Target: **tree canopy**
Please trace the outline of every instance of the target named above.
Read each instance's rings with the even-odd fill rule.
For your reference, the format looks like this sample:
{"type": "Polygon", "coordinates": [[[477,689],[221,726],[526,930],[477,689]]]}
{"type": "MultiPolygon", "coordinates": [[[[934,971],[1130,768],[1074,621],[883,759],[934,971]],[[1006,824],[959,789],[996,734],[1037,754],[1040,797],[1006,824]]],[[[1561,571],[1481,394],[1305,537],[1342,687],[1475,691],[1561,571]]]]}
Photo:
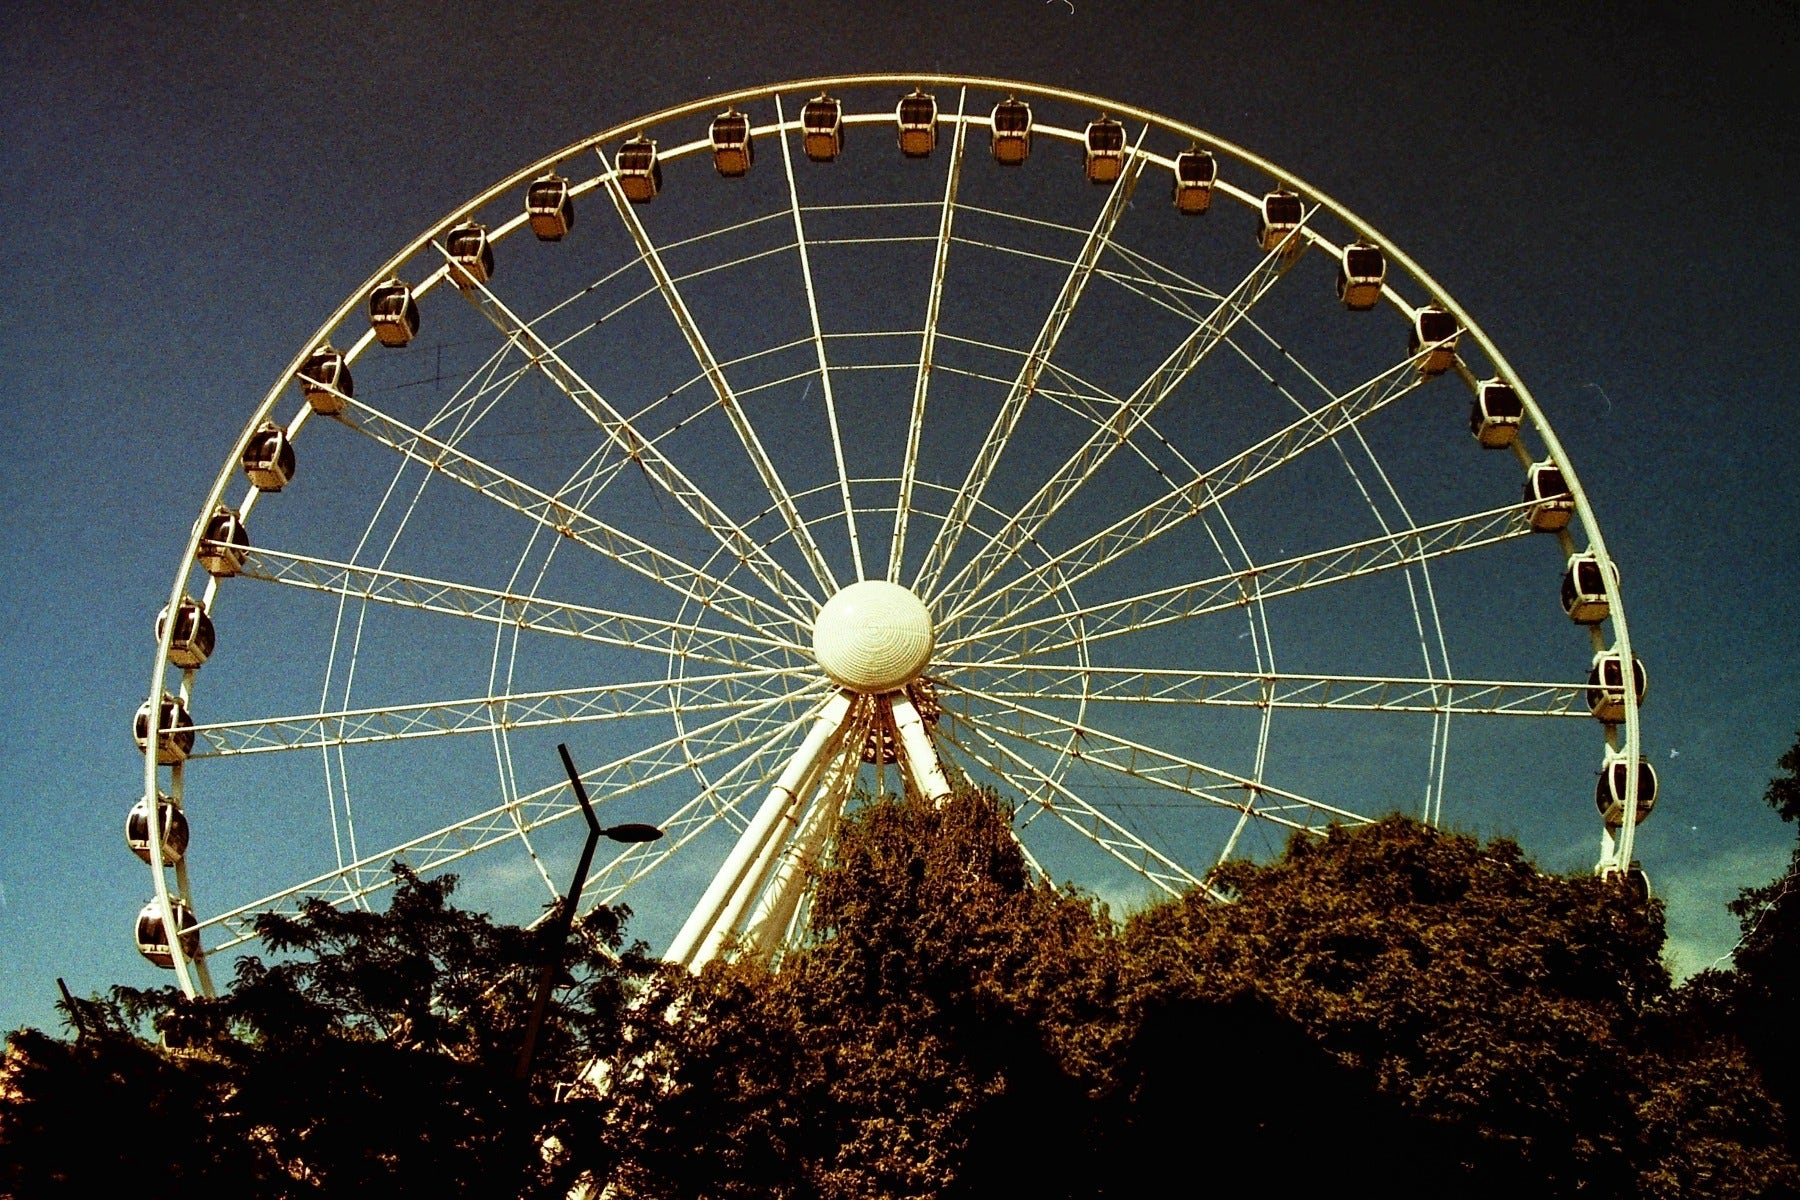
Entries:
{"type": "Polygon", "coordinates": [[[0,1192],[9,1195],[347,1196],[373,1190],[392,1196],[565,1195],[569,1171],[542,1162],[537,1141],[544,1133],[597,1121],[593,1103],[553,1104],[553,1085],[616,1044],[627,993],[649,967],[635,949],[621,957],[623,912],[597,908],[565,953],[565,986],[539,1047],[540,1072],[531,1086],[516,1085],[511,1074],[547,947],[540,935],[453,907],[454,876],[423,880],[396,866],[397,886],[385,911],[340,910],[315,900],[296,915],[267,914],[257,927],[274,960],[240,959],[231,988],[218,999],[186,999],[176,989],[115,988],[109,1001],[77,1001],[70,1015],[81,1034],[71,1045],[25,1030],[9,1039],[0,1117],[0,1192]]]}
{"type": "Polygon", "coordinates": [[[510,1081],[545,935],[501,926],[449,904],[454,882],[401,876],[387,912],[342,912],[321,904],[262,926],[272,960],[244,959],[226,996],[204,1001],[128,989],[73,1007],[82,1034],[71,1044],[28,1031],[13,1035],[0,1085],[0,1192],[86,1195],[118,1187],[191,1195],[562,1195],[583,1172],[619,1197],[944,1198],[1021,1192],[1051,1197],[1133,1197],[1169,1179],[1283,1195],[1361,1186],[1387,1196],[1735,1197],[1800,1195],[1783,1092],[1794,1080],[1773,1028],[1793,993],[1786,885],[1747,896],[1739,969],[1673,987],[1661,963],[1662,907],[1613,881],[1543,873],[1510,841],[1483,842],[1397,818],[1293,840],[1278,860],[1225,866],[1208,883],[1232,904],[1189,893],[1116,920],[1094,897],[1032,877],[1013,837],[1010,807],[991,793],[965,789],[941,805],[888,797],[856,805],[815,874],[809,942],[771,963],[746,954],[692,976],[623,951],[623,913],[600,909],[580,933],[531,1088],[510,1081]],[[597,1058],[601,1082],[553,1103],[553,1086],[597,1058]],[[93,1155],[67,1155],[70,1130],[103,1143],[93,1155]]]}

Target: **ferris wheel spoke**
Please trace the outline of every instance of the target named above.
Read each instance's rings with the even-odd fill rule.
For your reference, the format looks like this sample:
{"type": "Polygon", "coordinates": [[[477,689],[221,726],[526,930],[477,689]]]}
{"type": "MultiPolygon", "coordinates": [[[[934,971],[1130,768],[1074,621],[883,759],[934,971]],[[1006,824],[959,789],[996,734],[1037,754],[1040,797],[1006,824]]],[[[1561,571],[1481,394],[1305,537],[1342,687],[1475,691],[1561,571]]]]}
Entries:
{"type": "Polygon", "coordinates": [[[520,693],[194,725],[198,745],[189,758],[225,757],[301,749],[316,749],[435,736],[482,733],[633,718],[661,718],[733,708],[780,693],[779,683],[802,676],[802,669],[767,668],[677,679],[663,678],[591,687],[520,693]]]}
{"type": "Polygon", "coordinates": [[[1525,515],[1530,504],[1519,503],[1224,574],[943,640],[941,654],[979,646],[993,651],[977,660],[988,667],[1179,621],[1415,564],[1533,534],[1525,515]],[[1071,636],[1069,631],[1079,624],[1081,631],[1071,636]]]}
{"type": "Polygon", "coordinates": [[[1158,409],[1281,279],[1296,258],[1289,250],[1304,233],[1304,221],[1242,279],[1126,399],[1103,428],[1095,431],[932,598],[942,607],[959,608],[967,596],[979,592],[1026,545],[1033,544],[1044,525],[1158,409]]]}
{"type": "MultiPolygon", "coordinates": [[[[1020,752],[1010,747],[1005,738],[982,722],[954,712],[952,723],[966,730],[988,750],[985,754],[970,738],[958,738],[940,726],[940,736],[946,737],[967,757],[1007,783],[1041,811],[1051,813],[1166,894],[1176,897],[1192,888],[1206,887],[1204,881],[1178,862],[1161,852],[1020,752]]],[[[1056,748],[1033,743],[1039,750],[1056,748]]]]}
{"type": "Polygon", "coordinates": [[[965,616],[978,621],[1001,609],[1005,621],[1040,603],[1048,594],[1042,581],[1053,572],[1070,585],[1104,568],[1193,519],[1219,507],[1225,499],[1304,454],[1339,437],[1421,385],[1425,377],[1412,369],[1417,359],[1411,357],[1311,411],[1278,432],[1192,478],[1169,493],[1063,551],[1039,563],[944,618],[949,627],[965,616]],[[1024,601],[1003,609],[1010,599],[1023,593],[1024,601]]]}
{"type": "Polygon", "coordinates": [[[510,340],[524,349],[531,363],[595,423],[619,452],[622,462],[636,463],[649,479],[671,497],[737,561],[742,562],[797,619],[816,608],[819,600],[777,563],[760,542],[752,538],[660,450],[654,441],[644,436],[583,377],[484,284],[468,292],[471,302],[510,340]]]}
{"type": "Polygon", "coordinates": [[[770,628],[792,630],[797,639],[805,636],[804,627],[790,614],[619,529],[580,508],[518,480],[494,466],[412,428],[376,408],[351,399],[357,418],[340,417],[345,423],[400,454],[605,557],[621,566],[761,633],[770,628]]]}
{"type": "Polygon", "coordinates": [[[1007,701],[1152,704],[1390,712],[1592,719],[1585,698],[1587,684],[1574,682],[1473,680],[1447,678],[1221,671],[1085,666],[1070,667],[1021,663],[992,666],[978,663],[950,661],[933,667],[933,677],[954,684],[966,676],[977,681],[982,693],[1007,701]]]}
{"type": "Polygon", "coordinates": [[[756,634],[540,598],[258,547],[249,550],[240,573],[243,577],[335,595],[347,600],[368,601],[651,653],[752,670],[784,669],[810,662],[799,644],[756,634]]]}
{"type": "Polygon", "coordinates": [[[1146,160],[1138,151],[1148,130],[1147,124],[1139,135],[1069,271],[986,436],[913,582],[912,589],[923,596],[934,592],[983,495],[1037,385],[1038,378],[1052,357],[1124,212],[1146,160]]]}
{"type": "Polygon", "coordinates": [[[774,465],[713,352],[656,247],[617,182],[617,178],[603,152],[595,148],[608,170],[607,192],[707,380],[714,391],[771,500],[820,587],[828,594],[838,591],[835,576],[774,465]]]}
{"type": "Polygon", "coordinates": [[[916,376],[886,577],[891,582],[901,582],[906,534],[910,514],[928,391],[934,363],[942,297],[967,131],[963,118],[968,90],[964,87],[959,93],[958,107],[940,216],[916,376]]]}
{"type": "MultiPolygon", "coordinates": [[[[777,140],[782,152],[794,229],[796,246],[833,454],[836,466],[840,495],[856,579],[860,581],[866,578],[854,508],[852,502],[832,379],[814,286],[809,252],[788,137],[783,133],[777,140]]],[[[785,128],[786,122],[782,112],[781,97],[778,92],[773,98],[778,123],[785,128]]]]}
{"type": "Polygon", "coordinates": [[[1077,722],[1016,701],[1004,700],[979,689],[946,683],[940,690],[940,703],[958,720],[1065,755],[1080,762],[1177,792],[1218,808],[1250,813],[1256,818],[1292,829],[1314,831],[1333,821],[1362,824],[1369,820],[1360,814],[1102,730],[1086,720],[1077,722]]]}
{"type": "MultiPolygon", "coordinates": [[[[518,797],[388,849],[373,853],[287,889],[199,922],[196,930],[218,929],[226,939],[209,950],[225,950],[255,937],[255,918],[265,911],[297,912],[307,900],[319,899],[338,907],[357,903],[394,885],[389,863],[399,863],[420,874],[436,871],[465,857],[517,840],[520,836],[579,813],[563,782],[518,797]]],[[[773,734],[797,719],[794,710],[809,708],[807,701],[824,689],[815,685],[758,702],[739,711],[584,772],[582,777],[596,803],[615,801],[660,781],[688,772],[694,765],[715,761],[773,734]]]]}

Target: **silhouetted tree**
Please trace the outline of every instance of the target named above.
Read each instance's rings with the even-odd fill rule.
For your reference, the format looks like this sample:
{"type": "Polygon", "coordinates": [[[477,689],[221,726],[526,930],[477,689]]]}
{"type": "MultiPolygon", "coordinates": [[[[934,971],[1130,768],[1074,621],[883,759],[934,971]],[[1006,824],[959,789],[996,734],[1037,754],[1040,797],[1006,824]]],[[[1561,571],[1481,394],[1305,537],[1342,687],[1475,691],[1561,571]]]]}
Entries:
{"type": "Polygon", "coordinates": [[[1003,807],[990,793],[963,792],[942,806],[887,800],[865,804],[841,826],[830,865],[820,871],[812,912],[813,944],[784,958],[777,972],[753,960],[709,967],[677,1006],[680,1054],[635,1078],[620,1115],[642,1152],[615,1183],[625,1194],[643,1196],[947,1197],[1019,1193],[1093,1195],[1113,1050],[1120,1039],[1112,924],[1094,901],[1030,882],[1003,807]]]}
{"type": "Polygon", "coordinates": [[[398,886],[385,911],[342,910],[314,901],[295,916],[266,914],[257,929],[275,960],[240,959],[232,987],[217,999],[189,1000],[174,989],[115,989],[111,1002],[78,1002],[81,1034],[72,1046],[26,1030],[10,1039],[0,1116],[0,1189],[11,1195],[64,1195],[139,1194],[469,1196],[565,1193],[572,1173],[594,1164],[576,1157],[552,1166],[537,1151],[544,1133],[562,1130],[568,1145],[602,1146],[589,1130],[601,1120],[595,1100],[553,1106],[553,1082],[572,1077],[587,1058],[612,1051],[632,979],[648,968],[634,952],[619,960],[622,912],[598,908],[565,954],[566,984],[538,1045],[541,1070],[529,1088],[514,1084],[512,1071],[547,947],[538,933],[495,923],[448,904],[455,877],[422,880],[397,866],[398,886]]]}
{"type": "Polygon", "coordinates": [[[1636,1131],[1633,1060],[1643,1007],[1666,992],[1659,905],[1643,906],[1608,880],[1549,876],[1535,869],[1510,841],[1487,843],[1392,818],[1361,829],[1334,828],[1324,839],[1296,837],[1280,860],[1266,865],[1233,863],[1218,871],[1214,883],[1239,895],[1236,904],[1219,905],[1194,894],[1135,917],[1125,935],[1136,1004],[1147,1008],[1182,1000],[1236,1001],[1245,997],[1298,1025],[1323,1050],[1412,1113],[1473,1133],[1480,1152],[1467,1164],[1473,1180],[1527,1170],[1540,1194],[1631,1195],[1636,1131]]]}
{"type": "MultiPolygon", "coordinates": [[[[1800,1114],[1800,999],[1800,845],[1796,845],[1786,874],[1762,887],[1745,890],[1731,908],[1741,921],[1743,937],[1732,956],[1738,981],[1737,1007],[1743,1036],[1773,1095],[1789,1113],[1800,1114]]],[[[1800,736],[1777,762],[1781,772],[1769,782],[1764,799],[1788,823],[1800,821],[1800,736]]],[[[1800,1128],[1790,1128],[1790,1136],[1800,1135],[1800,1128]]],[[[1791,1143],[1800,1157],[1800,1142],[1791,1143]]]]}

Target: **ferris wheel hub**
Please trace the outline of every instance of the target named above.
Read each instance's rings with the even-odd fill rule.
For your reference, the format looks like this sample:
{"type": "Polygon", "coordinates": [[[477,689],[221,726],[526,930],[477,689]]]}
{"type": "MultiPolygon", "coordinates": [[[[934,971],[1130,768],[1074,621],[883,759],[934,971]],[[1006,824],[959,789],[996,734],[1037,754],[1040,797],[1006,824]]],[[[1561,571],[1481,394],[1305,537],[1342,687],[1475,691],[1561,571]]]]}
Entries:
{"type": "Polygon", "coordinates": [[[814,621],[814,657],[832,680],[841,686],[865,694],[885,693],[902,687],[923,672],[935,647],[932,619],[924,603],[910,590],[887,581],[871,580],[848,585],[826,601],[814,621]]]}

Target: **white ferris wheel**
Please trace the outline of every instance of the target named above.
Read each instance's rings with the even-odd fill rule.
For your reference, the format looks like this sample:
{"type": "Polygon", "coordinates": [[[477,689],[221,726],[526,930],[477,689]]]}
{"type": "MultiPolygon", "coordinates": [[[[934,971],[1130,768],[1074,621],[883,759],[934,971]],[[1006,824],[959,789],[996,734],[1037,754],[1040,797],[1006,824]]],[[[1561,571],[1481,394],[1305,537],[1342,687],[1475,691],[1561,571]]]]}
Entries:
{"type": "Polygon", "coordinates": [[[1525,385],[1465,311],[1379,232],[1291,174],[1201,130],[1132,106],[1060,89],[969,76],[866,75],[790,82],[686,103],[594,134],[487,188],[402,249],[332,313],[262,400],[204,499],[160,621],[150,696],[135,722],[145,781],[126,833],[153,876],[137,942],[189,992],[211,990],[207,958],[250,941],[260,912],[378,902],[394,863],[461,874],[467,899],[522,920],[562,893],[579,812],[554,747],[566,743],[607,820],[656,824],[663,839],[624,847],[591,871],[585,896],[634,906],[634,931],[689,967],[742,948],[773,954],[806,934],[806,866],[859,795],[904,788],[935,797],[964,780],[1002,793],[1031,866],[1124,905],[1204,886],[1217,862],[1392,811],[1509,831],[1528,821],[1600,831],[1600,870],[1644,887],[1630,848],[1656,784],[1638,746],[1644,671],[1631,652],[1615,568],[1575,472],[1525,385]]]}

